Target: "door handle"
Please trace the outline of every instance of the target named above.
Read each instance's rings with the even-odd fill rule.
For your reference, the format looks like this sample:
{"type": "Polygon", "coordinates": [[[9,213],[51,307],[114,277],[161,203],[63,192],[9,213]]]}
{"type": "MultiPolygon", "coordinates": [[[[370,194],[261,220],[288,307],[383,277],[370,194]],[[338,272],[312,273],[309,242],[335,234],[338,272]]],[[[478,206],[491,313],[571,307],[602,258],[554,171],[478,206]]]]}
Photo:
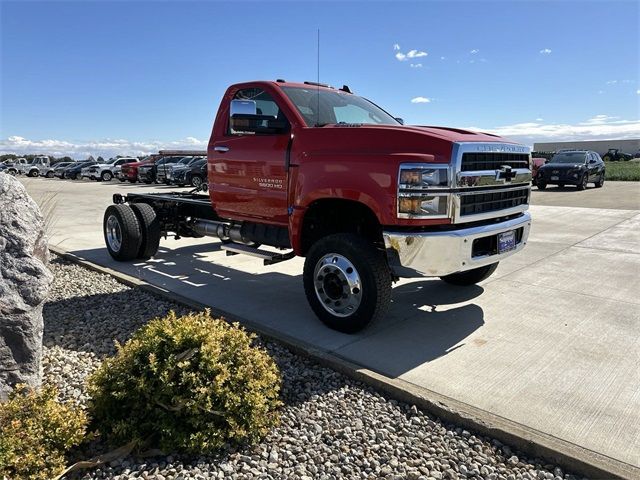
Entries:
{"type": "Polygon", "coordinates": [[[229,151],[229,147],[223,146],[215,146],[214,149],[214,151],[222,153],[229,151]]]}

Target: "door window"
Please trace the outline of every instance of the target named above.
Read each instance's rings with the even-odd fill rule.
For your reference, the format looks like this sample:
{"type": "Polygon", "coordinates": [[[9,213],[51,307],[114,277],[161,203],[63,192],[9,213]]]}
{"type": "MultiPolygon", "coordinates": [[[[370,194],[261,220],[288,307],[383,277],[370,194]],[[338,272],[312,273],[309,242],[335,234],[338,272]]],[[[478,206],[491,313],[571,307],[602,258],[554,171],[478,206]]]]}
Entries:
{"type": "MultiPolygon", "coordinates": [[[[233,100],[251,100],[255,102],[256,106],[256,115],[262,115],[272,116],[279,120],[287,121],[287,120],[284,114],[270,94],[259,88],[250,88],[240,90],[234,95],[233,100]]],[[[239,130],[235,130],[229,127],[229,133],[233,135],[241,135],[254,134],[254,132],[247,132],[239,130]]]]}

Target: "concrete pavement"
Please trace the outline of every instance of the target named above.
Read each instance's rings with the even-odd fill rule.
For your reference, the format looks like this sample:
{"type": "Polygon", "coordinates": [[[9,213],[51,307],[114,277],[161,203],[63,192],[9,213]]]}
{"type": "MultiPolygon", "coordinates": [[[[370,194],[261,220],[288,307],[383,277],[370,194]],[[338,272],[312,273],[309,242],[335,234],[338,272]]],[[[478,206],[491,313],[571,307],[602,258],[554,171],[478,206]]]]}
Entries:
{"type": "Polygon", "coordinates": [[[302,258],[265,268],[258,259],[241,256],[227,257],[213,239],[162,240],[160,254],[150,262],[114,263],[104,249],[101,227],[103,213],[114,192],[155,190],[128,184],[77,182],[26,178],[22,180],[48,216],[51,243],[78,256],[244,318],[385,375],[430,390],[625,463],[640,468],[640,295],[640,207],[634,199],[640,184],[609,182],[601,189],[590,189],[585,192],[534,192],[531,211],[534,219],[530,240],[524,251],[502,263],[494,275],[477,287],[455,288],[433,279],[401,281],[394,288],[392,307],[386,320],[357,335],[345,335],[327,329],[315,317],[306,303],[302,286],[302,258]]]}

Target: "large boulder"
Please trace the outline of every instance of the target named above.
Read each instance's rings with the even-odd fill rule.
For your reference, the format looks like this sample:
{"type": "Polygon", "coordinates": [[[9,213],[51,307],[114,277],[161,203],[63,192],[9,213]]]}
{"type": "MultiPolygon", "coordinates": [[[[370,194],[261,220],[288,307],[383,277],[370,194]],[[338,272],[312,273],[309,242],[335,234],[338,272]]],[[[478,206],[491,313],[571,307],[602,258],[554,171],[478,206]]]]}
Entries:
{"type": "Polygon", "coordinates": [[[0,172],[0,401],[5,400],[12,387],[18,383],[25,383],[36,388],[41,384],[42,369],[41,365],[43,324],[42,307],[47,295],[53,276],[47,267],[49,257],[43,218],[37,205],[27,193],[24,187],[16,178],[0,172]]]}

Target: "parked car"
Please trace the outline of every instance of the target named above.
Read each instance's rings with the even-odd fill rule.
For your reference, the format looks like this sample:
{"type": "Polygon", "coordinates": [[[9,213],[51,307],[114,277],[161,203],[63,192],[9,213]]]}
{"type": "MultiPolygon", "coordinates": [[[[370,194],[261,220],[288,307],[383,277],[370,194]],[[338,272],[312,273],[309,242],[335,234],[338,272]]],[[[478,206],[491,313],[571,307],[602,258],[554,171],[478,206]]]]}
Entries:
{"type": "Polygon", "coordinates": [[[62,178],[66,178],[74,180],[81,178],[82,169],[88,168],[88,167],[97,163],[95,160],[87,160],[82,162],[78,162],[74,165],[69,166],[63,170],[62,178]]]}
{"type": "Polygon", "coordinates": [[[542,157],[531,158],[531,160],[532,183],[535,187],[537,179],[536,181],[536,179],[537,173],[540,167],[544,165],[547,161],[547,159],[542,157]]]}
{"type": "Polygon", "coordinates": [[[618,149],[612,149],[614,148],[608,150],[608,152],[604,154],[603,159],[605,161],[627,161],[633,158],[631,154],[626,153],[622,152],[618,149]]]}
{"type": "MultiPolygon", "coordinates": [[[[202,159],[204,157],[185,157],[173,164],[167,164],[163,167],[159,167],[157,170],[157,177],[156,181],[159,183],[172,184],[184,186],[184,183],[175,181],[176,176],[189,170],[193,164],[202,159]]],[[[181,175],[182,180],[184,180],[184,175],[181,175]]]]}
{"type": "MultiPolygon", "coordinates": [[[[124,164],[138,162],[138,159],[134,157],[122,157],[118,158],[113,158],[103,163],[99,163],[89,166],[86,171],[86,175],[89,179],[99,181],[110,181],[115,176],[114,171],[116,167],[120,167],[124,164]]],[[[83,172],[82,176],[85,176],[83,172]]]]}
{"type": "Polygon", "coordinates": [[[163,176],[166,176],[167,167],[178,162],[185,156],[180,155],[178,156],[165,156],[150,164],[146,165],[141,165],[138,171],[138,181],[148,184],[158,182],[157,175],[160,168],[163,172],[163,176]]]}
{"type": "Polygon", "coordinates": [[[554,184],[562,187],[566,185],[576,185],[579,190],[584,190],[588,183],[594,183],[598,188],[603,186],[605,179],[605,165],[603,161],[597,153],[593,151],[579,150],[564,151],[555,155],[548,163],[538,168],[536,179],[537,188],[542,191],[550,184],[554,184]]]}
{"type": "Polygon", "coordinates": [[[198,158],[190,164],[187,168],[175,169],[171,181],[172,184],[180,186],[190,185],[194,187],[200,187],[203,183],[206,176],[206,158],[198,158]]]}
{"type": "Polygon", "coordinates": [[[128,180],[129,182],[134,183],[138,181],[138,172],[139,168],[144,166],[151,165],[161,158],[163,157],[158,154],[148,156],[139,162],[126,163],[122,165],[119,175],[119,180],[123,182],[128,180]]]}
{"type": "Polygon", "coordinates": [[[37,156],[24,163],[17,164],[18,173],[26,175],[30,177],[37,177],[40,173],[40,169],[44,168],[48,168],[50,165],[50,160],[48,156],[37,156]]]}
{"type": "Polygon", "coordinates": [[[76,162],[59,162],[47,167],[40,169],[40,176],[43,176],[47,178],[53,178],[57,169],[63,169],[71,165],[76,162]]]}

